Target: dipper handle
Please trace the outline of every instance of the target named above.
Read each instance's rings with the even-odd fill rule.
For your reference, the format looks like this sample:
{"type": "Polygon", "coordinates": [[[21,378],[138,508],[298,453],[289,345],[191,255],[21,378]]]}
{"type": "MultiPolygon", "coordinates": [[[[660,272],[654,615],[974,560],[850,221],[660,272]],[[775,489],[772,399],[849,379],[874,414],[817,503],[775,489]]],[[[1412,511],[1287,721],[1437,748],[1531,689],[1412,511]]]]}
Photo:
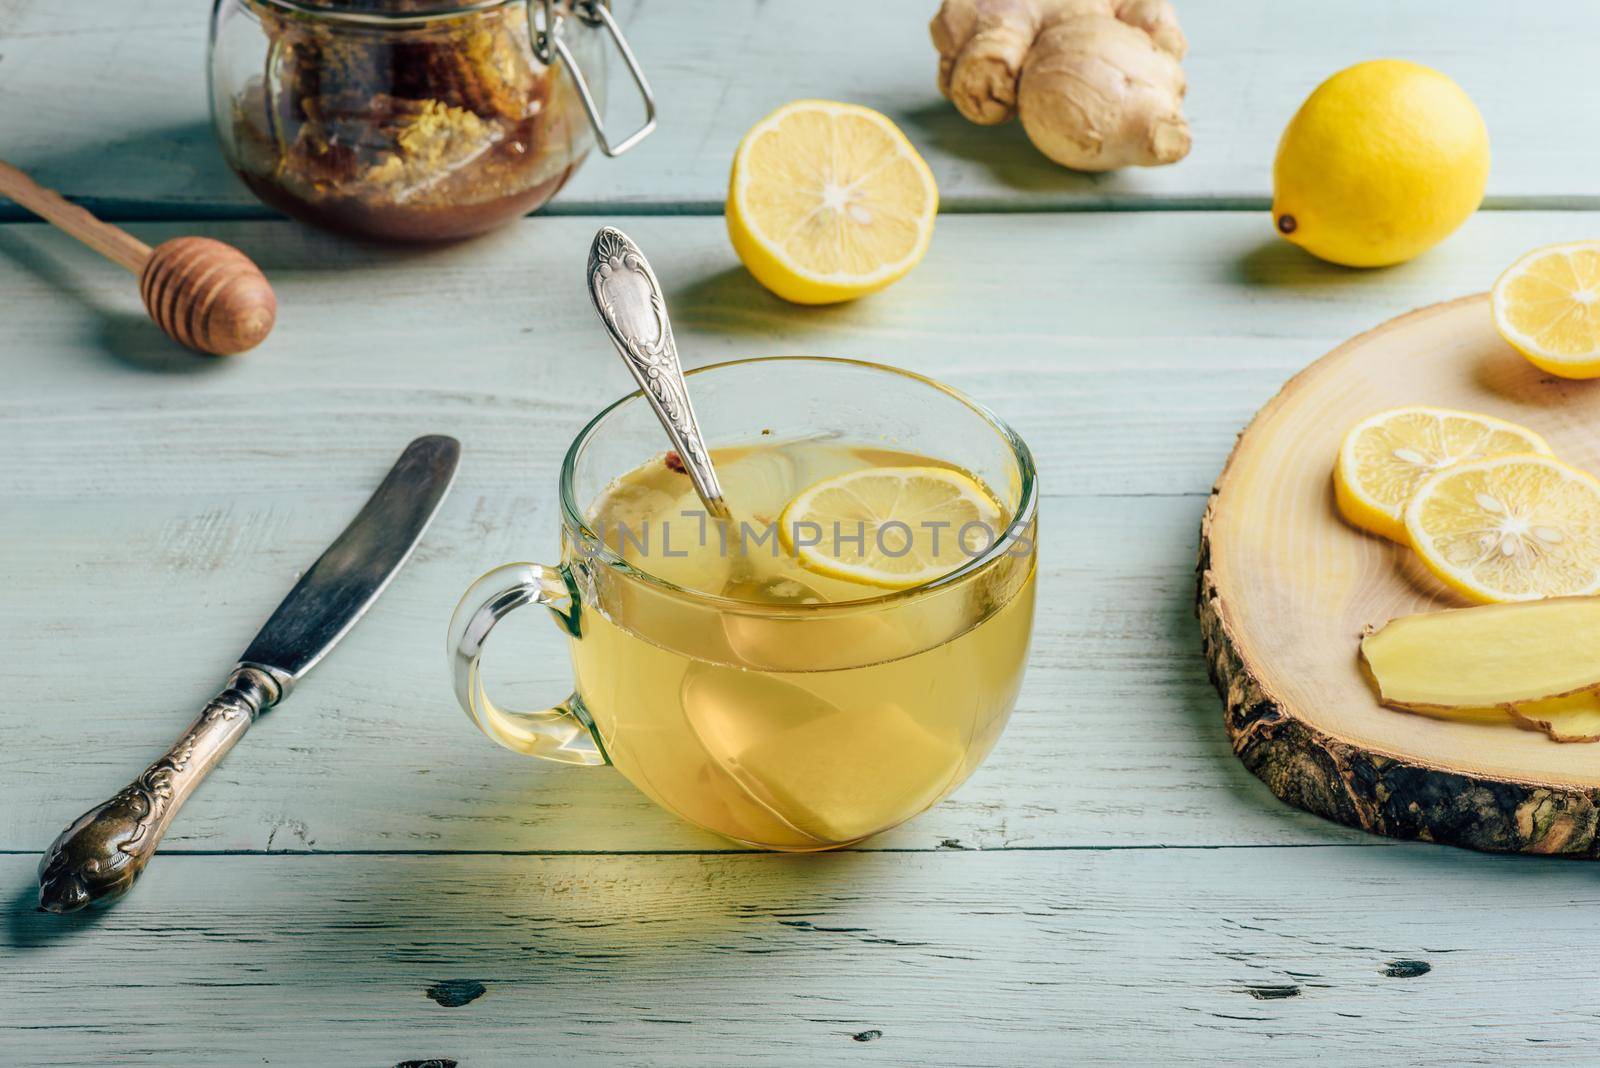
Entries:
{"type": "Polygon", "coordinates": [[[274,293],[257,266],[237,248],[208,238],[179,237],[152,248],[120,228],[97,219],[92,213],[37,183],[18,169],[0,160],[0,192],[139,277],[140,292],[150,316],[165,333],[188,348],[215,355],[228,355],[249,350],[265,338],[275,324],[276,302],[274,293]]]}
{"type": "Polygon", "coordinates": [[[151,254],[151,248],[122,229],[101,221],[85,209],[73,204],[54,191],[37,184],[26,173],[0,160],[0,192],[19,204],[135,274],[140,273],[151,254]]]}

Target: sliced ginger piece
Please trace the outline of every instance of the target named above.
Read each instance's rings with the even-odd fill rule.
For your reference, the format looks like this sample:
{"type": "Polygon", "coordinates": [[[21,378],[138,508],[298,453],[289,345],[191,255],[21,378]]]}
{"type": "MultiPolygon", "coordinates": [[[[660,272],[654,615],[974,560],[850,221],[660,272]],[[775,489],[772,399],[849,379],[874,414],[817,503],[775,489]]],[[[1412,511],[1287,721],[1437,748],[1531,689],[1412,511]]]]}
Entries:
{"type": "Polygon", "coordinates": [[[1575,694],[1512,706],[1509,711],[1513,719],[1521,725],[1543,731],[1553,740],[1559,742],[1589,742],[1600,741],[1600,692],[1587,690],[1575,694]]]}
{"type": "Polygon", "coordinates": [[[1410,708],[1405,711],[1435,719],[1453,722],[1488,725],[1516,726],[1546,733],[1554,742],[1579,743],[1600,741],[1600,690],[1586,690],[1575,694],[1519,704],[1473,708],[1410,708]]]}
{"type": "Polygon", "coordinates": [[[1446,710],[1522,705],[1600,688],[1600,597],[1573,597],[1441,611],[1398,618],[1362,639],[1361,654],[1377,684],[1381,702],[1394,708],[1446,710]]]}
{"type": "Polygon", "coordinates": [[[1399,709],[1434,719],[1456,722],[1495,725],[1509,725],[1515,722],[1510,706],[1491,706],[1478,708],[1455,708],[1441,709],[1424,707],[1399,709]]]}

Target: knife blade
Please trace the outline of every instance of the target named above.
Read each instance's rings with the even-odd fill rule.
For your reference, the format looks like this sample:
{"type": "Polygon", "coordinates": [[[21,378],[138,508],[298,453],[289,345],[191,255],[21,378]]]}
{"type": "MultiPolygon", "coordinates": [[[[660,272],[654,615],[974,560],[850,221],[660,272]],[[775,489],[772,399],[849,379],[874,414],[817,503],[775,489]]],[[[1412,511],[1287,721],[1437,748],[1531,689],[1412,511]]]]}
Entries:
{"type": "Polygon", "coordinates": [[[147,865],[176,812],[205,775],[239,741],[260,713],[278,703],[356,624],[406,562],[448,493],[459,461],[460,445],[454,438],[432,434],[411,442],[355,518],[291,589],[244,652],[223,688],[172,747],[117,795],[85,813],[67,827],[46,852],[39,865],[40,909],[60,914],[110,902],[124,894],[147,865]]]}
{"type": "Polygon", "coordinates": [[[347,528],[312,565],[275,610],[240,659],[240,666],[261,668],[271,674],[284,693],[311,669],[356,623],[403,566],[443,500],[457,467],[460,445],[453,437],[431,436],[416,439],[404,451],[381,484],[347,528]]]}

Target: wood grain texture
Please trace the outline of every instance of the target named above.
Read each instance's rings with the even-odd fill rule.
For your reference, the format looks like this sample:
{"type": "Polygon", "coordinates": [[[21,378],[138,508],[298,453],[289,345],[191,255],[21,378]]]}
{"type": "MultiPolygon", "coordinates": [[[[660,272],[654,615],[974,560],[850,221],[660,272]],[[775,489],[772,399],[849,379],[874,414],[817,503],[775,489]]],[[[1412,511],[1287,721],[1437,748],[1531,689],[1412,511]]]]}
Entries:
{"type": "MultiPolygon", "coordinates": [[[[1195,0],[1177,5],[1191,48],[1185,63],[1194,151],[1178,165],[1100,175],[1075,174],[1052,164],[1031,147],[1019,125],[982,129],[961,118],[935,88],[936,55],[926,31],[936,0],[831,0],[764,4],[723,0],[617,1],[616,10],[661,100],[660,130],[623,159],[590,159],[549,210],[566,213],[602,211],[721,211],[732,152],[744,130],[781,102],[818,95],[865,104],[887,112],[923,150],[938,177],[944,210],[1139,207],[1267,207],[1272,157],[1283,127],[1310,89],[1335,71],[1360,60],[1392,55],[1434,65],[1460,82],[1485,114],[1495,153],[1488,193],[1491,206],[1600,206],[1600,140],[1582,135],[1592,126],[1589,72],[1600,66],[1600,8],[1586,0],[1555,0],[1519,7],[1512,19],[1498,0],[1366,0],[1286,6],[1277,0],[1195,0]]],[[[211,138],[205,90],[205,5],[176,0],[130,4],[12,0],[0,7],[0,90],[7,104],[4,131],[7,157],[110,219],[227,213],[270,214],[229,174],[211,138]]],[[[635,116],[625,77],[613,71],[613,114],[621,127],[635,116]]]]}
{"type": "Polygon", "coordinates": [[[1355,338],[1294,377],[1246,429],[1214,491],[1201,536],[1199,611],[1213,678],[1226,701],[1228,729],[1240,758],[1282,798],[1314,812],[1382,834],[1507,851],[1596,856],[1600,805],[1600,750],[1563,745],[1507,722],[1470,725],[1382,708],[1355,655],[1359,635],[1396,617],[1467,603],[1430,576],[1408,550],[1342,522],[1334,505],[1329,474],[1344,431],[1370,414],[1405,402],[1495,414],[1535,429],[1568,461],[1591,470],[1600,460],[1600,397],[1585,384],[1555,379],[1531,366],[1497,335],[1484,296],[1421,309],[1355,338]]]}
{"type": "MultiPolygon", "coordinates": [[[[221,363],[175,351],[147,320],[120,272],[42,225],[0,226],[0,287],[11,311],[0,383],[1,468],[0,597],[0,729],[28,744],[0,747],[0,849],[35,850],[169,744],[294,578],[336,533],[407,439],[426,430],[453,433],[466,445],[459,482],[419,554],[361,627],[195,796],[164,845],[171,849],[722,849],[658,810],[612,773],[540,766],[494,747],[472,730],[450,699],[441,645],[450,608],[471,580],[493,565],[555,552],[554,480],[563,449],[586,418],[629,384],[584,296],[581,267],[595,220],[535,219],[476,244],[412,255],[348,245],[287,223],[237,223],[207,229],[250,253],[276,280],[284,308],[274,337],[244,360],[221,363]]],[[[1095,845],[1365,842],[1369,839],[1278,805],[1232,758],[1200,655],[1192,582],[1196,525],[1235,433],[1286,378],[1342,338],[1437,295],[1478,290],[1524,248],[1582,232],[1585,216],[1523,212],[1481,216],[1436,254],[1381,276],[1329,268],[1266,235],[1256,213],[953,217],[942,220],[927,262],[894,289],[848,307],[804,311],[765,295],[735,264],[719,219],[635,219],[627,224],[664,278],[686,364],[783,351],[867,356],[950,380],[1003,413],[1033,445],[1044,475],[1044,566],[1035,649],[1017,714],[985,768],[949,801],[874,845],[899,848],[1095,845]],[[971,272],[999,246],[1019,250],[1004,276],[971,272]]],[[[489,670],[531,703],[566,691],[567,670],[554,629],[515,617],[506,636],[529,650],[525,664],[489,662],[489,670]]],[[[185,227],[136,225],[138,234],[158,242],[185,227]]]]}
{"type": "Polygon", "coordinates": [[[276,299],[269,283],[252,261],[237,249],[210,238],[188,236],[169,239],[153,249],[139,276],[140,294],[155,324],[178,343],[202,353],[222,356],[239,354],[257,346],[270,332],[276,319],[276,299]]]}
{"type": "Polygon", "coordinates": [[[141,296],[154,322],[180,345],[215,355],[230,355],[255,346],[269,333],[275,316],[275,302],[269,285],[254,264],[238,250],[209,238],[181,237],[168,240],[153,250],[120,227],[106,223],[54,191],[38,185],[25,173],[0,160],[0,193],[137,276],[141,296]]]}
{"type": "MultiPolygon", "coordinates": [[[[157,862],[134,892],[110,913],[61,918],[18,911],[1,918],[0,1049],[26,1065],[131,1064],[387,1065],[437,1056],[471,1066],[549,1062],[671,1065],[865,1063],[954,1065],[1240,1063],[1271,1054],[1298,1062],[1365,1063],[1366,1045],[1381,1040],[1392,1063],[1588,1064],[1600,1027],[1592,996],[1592,950],[1573,922],[1600,903],[1591,870],[1580,865],[1417,849],[1252,849],[689,857],[169,857],[157,862]]],[[[32,857],[0,858],[0,888],[8,897],[31,878],[32,857]]]]}
{"type": "Polygon", "coordinates": [[[56,191],[41,186],[22,171],[0,160],[0,197],[8,198],[16,206],[50,223],[131,272],[138,274],[144,269],[151,253],[150,248],[122,229],[99,220],[81,206],[70,202],[56,191]]]}
{"type": "MultiPolygon", "coordinates": [[[[239,244],[279,286],[283,316],[274,337],[244,361],[209,361],[171,348],[118,272],[40,225],[0,224],[0,735],[0,851],[32,852],[166,745],[275,603],[414,432],[444,430],[467,444],[460,482],[429,538],[368,619],[193,799],[138,890],[111,912],[61,921],[31,912],[35,855],[0,856],[0,1061],[30,1064],[631,1063],[1146,1063],[1292,1060],[1587,1064],[1600,1033],[1581,918],[1596,901],[1587,867],[1390,843],[1278,804],[1229,752],[1193,617],[1195,527],[1236,432],[1288,376],[1342,339],[1406,309],[1483,288],[1527,247],[1593,235],[1589,215],[1517,211],[1478,216],[1433,254],[1389,272],[1343,272],[1274,240],[1265,211],[1273,144],[1302,95],[1331,70],[1382,53],[1428,62],[1458,78],[1485,111],[1496,152],[1490,206],[1600,206],[1588,76],[1600,58],[1600,10],[1580,0],[1506,10],[1493,2],[1183,3],[1196,151],[1177,167],[1088,178],[1054,168],[1013,127],[977,129],[937,95],[925,25],[935,0],[616,3],[663,102],[663,129],[621,161],[590,160],[550,211],[596,218],[537,218],[460,247],[408,253],[342,243],[290,224],[204,221],[267,214],[227,172],[210,136],[204,91],[204,4],[0,0],[0,127],[8,156],[111,219],[187,219],[131,228],[151,243],[196,232],[239,244]],[[485,567],[555,551],[554,471],[570,433],[625,385],[584,298],[579,265],[595,228],[618,214],[715,213],[737,136],[776,103],[813,94],[861,101],[889,112],[931,159],[948,212],[1249,207],[1249,212],[946,216],[924,265],[889,292],[844,308],[797,310],[757,289],[731,256],[720,218],[627,221],[665,278],[687,364],[781,351],[868,356],[936,375],[994,405],[1029,438],[1044,468],[1045,571],[1032,665],[1017,713],[988,765],[950,801],[858,852],[798,859],[736,854],[657,809],[611,772],[534,766],[478,737],[450,701],[440,645],[453,599],[485,567]]],[[[538,621],[511,620],[504,644],[525,642],[526,664],[490,664],[532,702],[565,690],[558,637],[538,621]]]]}
{"type": "MultiPolygon", "coordinates": [[[[1433,253],[1400,268],[1362,273],[1321,263],[1272,235],[1266,213],[1109,213],[941,218],[925,262],[891,290],[852,304],[805,310],[764,292],[737,263],[720,219],[637,219],[625,227],[660,267],[687,367],[740,356],[794,352],[860,356],[922,371],[974,393],[1015,422],[1037,452],[1050,457],[1095,459],[1064,470],[1051,493],[1205,493],[1239,430],[1285,379],[1342,339],[1411,308],[1483,289],[1522,251],[1590,232],[1586,214],[1523,212],[1480,214],[1433,253]]],[[[212,458],[259,456],[254,438],[225,439],[214,432],[229,418],[270,403],[347,444],[362,427],[337,423],[339,412],[389,418],[402,434],[437,403],[475,405],[484,424],[545,421],[518,437],[485,435],[501,458],[557,456],[584,420],[628,381],[604,361],[604,340],[584,296],[581,265],[599,219],[533,218],[503,232],[453,248],[403,251],[353,245],[289,223],[211,224],[206,232],[241,247],[274,280],[282,306],[275,338],[248,360],[217,366],[170,351],[120,277],[62,236],[36,224],[0,227],[0,274],[15,309],[7,341],[20,355],[0,364],[0,402],[16,417],[55,419],[63,402],[92,396],[166,421],[171,463],[202,442],[212,458]]],[[[4,474],[18,490],[49,491],[57,470],[30,465],[4,474]]],[[[93,441],[77,454],[70,434],[45,443],[60,462],[96,458],[93,441]]],[[[226,487],[230,476],[193,464],[184,485],[226,487]]],[[[179,223],[131,227],[156,242],[192,229],[179,223]]],[[[169,452],[158,438],[149,454],[127,458],[147,465],[169,452]]]]}

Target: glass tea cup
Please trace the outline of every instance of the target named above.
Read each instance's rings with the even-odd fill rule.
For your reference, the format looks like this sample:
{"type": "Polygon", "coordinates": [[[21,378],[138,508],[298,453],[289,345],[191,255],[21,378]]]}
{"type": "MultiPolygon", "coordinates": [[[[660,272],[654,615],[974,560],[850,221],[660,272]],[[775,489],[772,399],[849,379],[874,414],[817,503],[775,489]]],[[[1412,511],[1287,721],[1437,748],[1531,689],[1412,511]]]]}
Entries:
{"type": "MultiPolygon", "coordinates": [[[[811,449],[865,448],[928,457],[975,475],[1000,499],[1006,520],[954,570],[929,582],[849,600],[740,597],[736,582],[716,594],[674,583],[661,574],[687,552],[728,553],[730,539],[659,548],[660,560],[617,552],[616,531],[595,530],[594,507],[623,475],[662,459],[660,423],[639,392],[606,408],[577,435],[561,469],[562,554],[558,566],[513,562],[490,571],[466,591],[451,620],[447,650],[461,707],[485,734],[516,752],[565,763],[613,765],[649,798],[692,823],[744,844],[778,851],[815,851],[848,845],[908,820],[959,786],[992,749],[1009,716],[1022,681],[1032,627],[1036,563],[1037,480],[1030,452],[1013,431],[986,409],[948,387],[909,372],[853,360],[777,356],[724,363],[689,372],[695,405],[713,450],[758,444],[780,464],[811,449]],[[555,707],[527,712],[499,707],[487,695],[480,670],[485,640],[497,620],[529,602],[543,605],[568,635],[576,692],[555,707]]],[[[738,513],[739,488],[725,479],[729,503],[738,513]]]]}

